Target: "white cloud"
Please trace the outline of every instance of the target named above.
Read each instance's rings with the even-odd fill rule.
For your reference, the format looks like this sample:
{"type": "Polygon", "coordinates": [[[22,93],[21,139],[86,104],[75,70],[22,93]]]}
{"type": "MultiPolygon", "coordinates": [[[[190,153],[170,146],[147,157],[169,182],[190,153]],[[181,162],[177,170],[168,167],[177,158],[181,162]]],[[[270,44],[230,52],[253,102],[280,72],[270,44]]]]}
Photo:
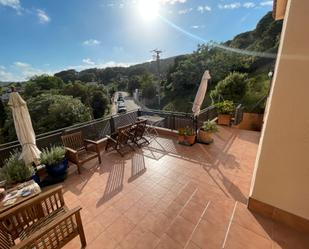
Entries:
{"type": "Polygon", "coordinates": [[[6,67],[0,65],[0,81],[12,81],[14,78],[12,74],[6,70],[6,67]]]}
{"type": "Polygon", "coordinates": [[[31,64],[19,61],[15,61],[11,66],[5,67],[0,65],[0,81],[23,81],[28,79],[35,75],[47,74],[51,75],[55,73],[54,72],[33,67],[31,64]]]}
{"type": "Polygon", "coordinates": [[[203,6],[199,6],[197,7],[197,11],[201,12],[202,13],[207,12],[205,11],[209,11],[209,12],[213,9],[209,6],[207,5],[203,6]]]}
{"type": "Polygon", "coordinates": [[[85,63],[83,59],[84,64],[80,65],[72,65],[67,67],[67,69],[74,69],[78,71],[79,71],[91,68],[99,68],[116,67],[128,67],[132,65],[137,64],[138,63],[131,63],[119,62],[111,61],[103,63],[95,63],[90,65],[85,63]]]}
{"type": "Polygon", "coordinates": [[[161,3],[166,4],[173,4],[171,5],[178,3],[186,3],[187,0],[159,0],[161,3]]]}
{"type": "Polygon", "coordinates": [[[90,58],[85,58],[87,59],[83,59],[82,62],[87,65],[91,65],[91,66],[95,65],[95,61],[94,63],[90,58]]]}
{"type": "Polygon", "coordinates": [[[49,71],[42,70],[34,67],[30,64],[24,62],[16,61],[13,66],[16,72],[16,75],[14,75],[17,80],[23,80],[28,79],[35,75],[48,74],[53,74],[53,72],[49,71]]]}
{"type": "Polygon", "coordinates": [[[256,6],[255,3],[251,2],[247,2],[243,4],[243,7],[248,8],[254,8],[256,6]]]}
{"type": "Polygon", "coordinates": [[[192,8],[186,8],[188,9],[183,9],[178,11],[178,15],[179,14],[181,15],[186,14],[192,11],[194,9],[192,8]]]}
{"type": "Polygon", "coordinates": [[[273,5],[273,1],[264,1],[259,4],[262,6],[272,6],[273,5]]]}
{"type": "Polygon", "coordinates": [[[100,44],[101,42],[95,39],[87,39],[89,40],[85,40],[83,43],[83,45],[88,46],[95,46],[100,44]]]}
{"type": "Polygon", "coordinates": [[[205,28],[205,25],[194,25],[190,27],[193,29],[201,29],[205,28]]]}
{"type": "Polygon", "coordinates": [[[20,68],[25,68],[30,67],[30,64],[29,64],[22,62],[18,61],[14,63],[14,65],[20,68]]]}
{"type": "Polygon", "coordinates": [[[235,3],[225,4],[220,4],[217,6],[221,9],[236,9],[241,7],[241,4],[238,2],[233,2],[235,3]]]}
{"type": "Polygon", "coordinates": [[[5,7],[10,7],[16,10],[20,10],[21,9],[21,5],[19,0],[0,0],[0,5],[7,6],[5,7]]]}
{"type": "Polygon", "coordinates": [[[37,17],[39,18],[39,22],[42,23],[46,23],[50,22],[50,18],[44,10],[39,9],[35,10],[37,11],[37,17]]]}

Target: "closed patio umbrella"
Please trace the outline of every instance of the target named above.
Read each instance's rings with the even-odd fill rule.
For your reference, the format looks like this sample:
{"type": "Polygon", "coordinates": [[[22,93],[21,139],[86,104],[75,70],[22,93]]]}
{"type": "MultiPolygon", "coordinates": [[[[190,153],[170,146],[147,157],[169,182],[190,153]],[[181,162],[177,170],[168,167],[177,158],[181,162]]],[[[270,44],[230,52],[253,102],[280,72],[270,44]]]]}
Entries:
{"type": "Polygon", "coordinates": [[[193,104],[192,111],[195,117],[199,115],[201,106],[204,100],[207,89],[208,84],[208,80],[211,79],[210,75],[208,70],[206,70],[203,75],[198,91],[196,95],[195,100],[193,104]]]}
{"type": "Polygon", "coordinates": [[[39,164],[41,151],[37,148],[36,143],[35,135],[32,124],[27,105],[20,95],[16,92],[11,92],[8,104],[11,108],[14,121],[15,128],[18,139],[22,146],[22,151],[20,159],[23,159],[26,164],[29,164],[33,162],[36,164],[39,164]]]}

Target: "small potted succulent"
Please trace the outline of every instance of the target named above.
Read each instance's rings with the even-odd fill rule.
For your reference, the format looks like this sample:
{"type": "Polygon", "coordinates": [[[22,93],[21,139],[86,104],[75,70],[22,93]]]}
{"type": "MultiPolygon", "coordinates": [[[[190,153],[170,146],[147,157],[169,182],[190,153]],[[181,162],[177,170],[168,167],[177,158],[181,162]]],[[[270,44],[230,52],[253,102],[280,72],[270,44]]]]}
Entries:
{"type": "Polygon", "coordinates": [[[189,145],[193,145],[195,143],[196,137],[196,133],[194,129],[189,127],[185,127],[187,128],[182,128],[178,129],[178,141],[180,144],[189,145]]]}
{"type": "Polygon", "coordinates": [[[68,167],[68,161],[65,157],[65,150],[63,146],[53,146],[50,148],[46,148],[42,150],[41,159],[41,163],[46,165],[46,170],[48,174],[49,175],[53,177],[59,177],[65,175],[68,167]]]}
{"type": "Polygon", "coordinates": [[[217,122],[208,120],[204,122],[202,127],[200,129],[198,135],[198,140],[203,143],[209,144],[213,142],[212,133],[218,132],[218,128],[216,123],[217,122]]]}
{"type": "Polygon", "coordinates": [[[225,101],[215,104],[216,109],[217,107],[218,115],[218,124],[221,125],[225,125],[229,126],[231,123],[231,116],[234,111],[235,107],[233,102],[228,100],[225,100],[225,101]]]}
{"type": "Polygon", "coordinates": [[[194,129],[189,127],[187,127],[185,133],[185,142],[190,145],[193,145],[195,143],[196,137],[196,133],[194,129]]]}
{"type": "Polygon", "coordinates": [[[20,157],[21,152],[19,151],[14,151],[14,152],[10,154],[9,158],[5,160],[4,165],[0,170],[0,181],[6,181],[6,184],[10,186],[30,180],[34,175],[34,169],[32,165],[26,165],[23,160],[19,159],[20,157]]]}

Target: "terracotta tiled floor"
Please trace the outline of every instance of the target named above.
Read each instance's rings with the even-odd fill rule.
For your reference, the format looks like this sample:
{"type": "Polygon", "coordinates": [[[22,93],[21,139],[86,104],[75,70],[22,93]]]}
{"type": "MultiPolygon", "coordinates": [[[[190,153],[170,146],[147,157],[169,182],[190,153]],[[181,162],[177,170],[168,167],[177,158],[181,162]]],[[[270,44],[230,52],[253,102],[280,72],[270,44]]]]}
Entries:
{"type": "MultiPolygon", "coordinates": [[[[215,142],[211,145],[196,144],[191,147],[179,145],[173,137],[159,137],[148,146],[131,153],[122,158],[116,152],[108,153],[102,152],[103,159],[101,166],[94,160],[87,164],[82,170],[82,175],[77,175],[75,165],[70,168],[71,173],[63,184],[65,201],[69,207],[82,206],[82,219],[88,245],[87,248],[95,248],[106,249],[113,248],[120,249],[157,248],[176,249],[180,248],[195,249],[208,248],[248,249],[255,248],[262,249],[273,248],[292,249],[309,248],[309,238],[304,235],[252,213],[248,211],[245,205],[248,197],[253,167],[259,140],[260,133],[220,127],[220,132],[215,135],[215,142]]],[[[80,248],[79,238],[74,238],[65,248],[80,248]]]]}

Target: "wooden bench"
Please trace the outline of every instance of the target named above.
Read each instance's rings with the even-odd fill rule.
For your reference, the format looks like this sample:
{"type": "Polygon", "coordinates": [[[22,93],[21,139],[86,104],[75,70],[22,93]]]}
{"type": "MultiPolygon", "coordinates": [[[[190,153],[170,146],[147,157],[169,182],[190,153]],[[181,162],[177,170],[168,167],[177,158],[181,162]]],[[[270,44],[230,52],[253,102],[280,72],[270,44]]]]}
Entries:
{"type": "Polygon", "coordinates": [[[1,214],[0,215],[0,248],[3,249],[47,249],[51,248],[56,249],[62,247],[76,236],[80,236],[82,248],[86,247],[86,242],[80,214],[81,207],[77,207],[69,211],[64,202],[61,186],[45,192],[1,214]]]}

